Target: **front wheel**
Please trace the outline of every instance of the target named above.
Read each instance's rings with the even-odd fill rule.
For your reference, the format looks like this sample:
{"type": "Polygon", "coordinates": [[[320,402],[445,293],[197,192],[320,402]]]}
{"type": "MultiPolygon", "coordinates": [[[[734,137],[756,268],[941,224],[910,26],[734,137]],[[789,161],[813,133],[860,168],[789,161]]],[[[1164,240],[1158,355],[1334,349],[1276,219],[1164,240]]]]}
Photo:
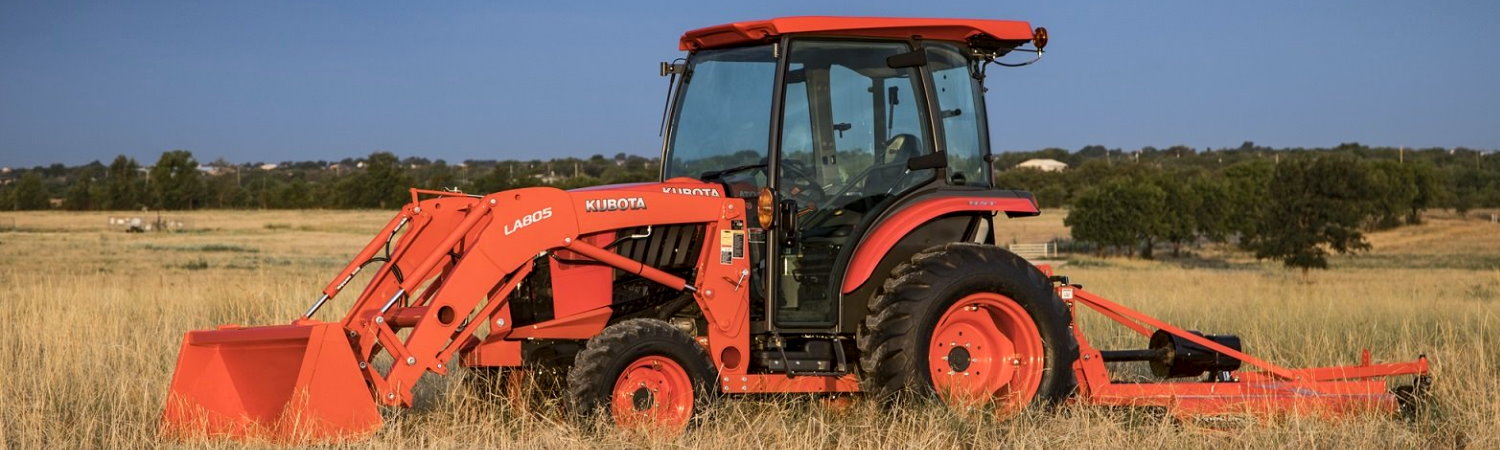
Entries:
{"type": "Polygon", "coordinates": [[[1075,386],[1071,367],[1078,354],[1076,341],[1069,332],[1067,308],[1057,299],[1044,275],[1024,259],[998,247],[960,242],[924,251],[895,270],[874,301],[859,336],[863,390],[888,399],[903,395],[939,399],[950,405],[992,404],[1008,416],[1028,407],[1054,404],[1070,396],[1075,386]]]}
{"type": "Polygon", "coordinates": [[[714,396],[717,376],[713,363],[704,349],[691,337],[664,321],[652,319],[633,319],[611,325],[589,341],[584,350],[577,355],[575,364],[568,376],[568,392],[572,405],[582,418],[601,413],[607,414],[617,426],[628,429],[650,429],[680,433],[699,414],[714,396]]]}

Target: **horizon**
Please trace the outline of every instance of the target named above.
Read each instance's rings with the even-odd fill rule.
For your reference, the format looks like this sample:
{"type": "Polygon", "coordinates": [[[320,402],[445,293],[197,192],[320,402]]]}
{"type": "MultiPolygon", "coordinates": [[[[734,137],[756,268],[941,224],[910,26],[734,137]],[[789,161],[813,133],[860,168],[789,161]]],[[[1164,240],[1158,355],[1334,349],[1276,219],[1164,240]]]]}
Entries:
{"type": "Polygon", "coordinates": [[[657,76],[655,63],[679,57],[675,40],[685,30],[727,22],[795,15],[974,17],[1026,20],[1053,31],[1046,59],[1031,67],[991,71],[989,103],[994,153],[1088,146],[1232,148],[1249,139],[1268,147],[1332,147],[1348,141],[1409,148],[1500,149],[1500,92],[1488,78],[1500,70],[1500,59],[1477,57],[1500,33],[1486,21],[1500,15],[1500,4],[1418,4],[1347,1],[1313,4],[1285,1],[1245,5],[1213,5],[1182,1],[1137,6],[1093,1],[1086,5],[1016,4],[997,9],[975,1],[931,6],[881,0],[854,8],[793,2],[730,5],[714,12],[615,5],[450,3],[422,8],[396,4],[205,4],[181,2],[0,5],[0,146],[0,166],[81,165],[123,154],[149,164],[164,150],[187,149],[200,161],[279,162],[362,158],[375,151],[434,160],[524,160],[626,154],[659,158],[657,129],[667,81],[657,76]]]}
{"type": "MultiPolygon", "coordinates": [[[[642,158],[651,161],[659,161],[661,154],[645,155],[622,152],[611,154],[568,155],[537,158],[468,158],[450,161],[445,158],[433,158],[421,155],[407,155],[377,149],[368,154],[333,158],[270,160],[253,160],[233,161],[225,159],[203,160],[194,153],[193,158],[200,167],[255,167],[274,164],[277,169],[293,164],[320,163],[329,168],[346,162],[362,164],[376,153],[390,153],[403,163],[413,159],[427,160],[427,164],[444,164],[456,167],[464,167],[472,163],[484,166],[493,164],[531,162],[551,163],[557,160],[574,159],[585,162],[596,156],[609,160],[618,160],[619,156],[642,158]]],[[[1350,145],[1369,151],[1401,151],[1413,153],[1435,151],[1442,151],[1452,155],[1458,152],[1475,152],[1486,158],[1500,153],[1500,149],[1486,149],[1462,147],[1438,147],[1412,148],[1401,146],[1372,145],[1358,142],[1345,142],[1335,146],[1321,147],[1296,146],[1292,147],[1269,147],[1261,146],[1252,141],[1245,141],[1240,147],[1206,148],[1202,149],[1184,146],[1191,154],[1200,156],[1212,152],[1264,151],[1269,152],[1311,152],[1338,151],[1350,145]],[[1245,148],[1243,144],[1254,144],[1253,148],[1245,148]]],[[[1059,149],[1070,155],[1079,155],[1086,158],[1098,158],[1094,156],[1083,156],[1082,153],[1095,147],[1104,149],[1110,155],[1130,155],[1143,153],[1149,150],[1165,153],[1179,146],[1147,146],[1131,149],[1093,144],[1076,149],[1070,149],[1052,146],[1035,149],[1020,149],[994,152],[995,155],[1021,153],[1041,153],[1059,149]]],[[[68,164],[59,162],[28,166],[0,166],[5,171],[22,172],[32,170],[43,170],[60,163],[67,168],[76,168],[96,164],[108,167],[117,156],[125,156],[138,164],[141,170],[152,168],[157,159],[143,159],[121,154],[74,164],[68,164]]],[[[191,149],[169,149],[161,152],[186,151],[192,153],[191,149]]],[[[1038,155],[1035,159],[1048,159],[1038,155]]],[[[997,166],[995,170],[1006,170],[997,166]]]]}

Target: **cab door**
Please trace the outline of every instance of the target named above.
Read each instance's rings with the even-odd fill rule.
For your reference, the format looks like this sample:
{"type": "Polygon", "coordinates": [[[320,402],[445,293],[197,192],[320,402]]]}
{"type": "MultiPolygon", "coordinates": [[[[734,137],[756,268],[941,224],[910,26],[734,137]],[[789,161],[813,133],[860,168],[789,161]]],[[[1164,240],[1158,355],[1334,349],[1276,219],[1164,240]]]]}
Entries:
{"type": "Polygon", "coordinates": [[[825,329],[837,325],[840,295],[833,271],[836,257],[844,247],[855,243],[854,229],[867,214],[914,187],[933,180],[933,170],[908,171],[906,160],[932,152],[932,148],[921,71],[915,67],[890,68],[887,58],[913,51],[908,42],[822,39],[792,39],[789,44],[781,101],[781,124],[774,183],[779,194],[782,223],[776,225],[771,254],[771,309],[775,329],[825,329]]]}

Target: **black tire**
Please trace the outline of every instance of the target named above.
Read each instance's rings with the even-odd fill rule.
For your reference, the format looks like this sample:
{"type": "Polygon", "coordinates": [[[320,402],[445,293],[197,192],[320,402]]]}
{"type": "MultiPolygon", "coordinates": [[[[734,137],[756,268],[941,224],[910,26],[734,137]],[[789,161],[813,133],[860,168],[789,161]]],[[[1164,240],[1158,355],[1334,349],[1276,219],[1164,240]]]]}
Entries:
{"type": "Polygon", "coordinates": [[[971,294],[985,292],[1001,294],[1015,301],[1030,315],[1043,341],[1044,359],[1041,382],[1031,405],[1044,407],[1056,404],[1071,395],[1075,387],[1072,365],[1078,357],[1078,346],[1068,327],[1069,315],[1066,306],[1058,299],[1045,275],[1024,259],[1006,250],[994,246],[970,243],[953,243],[923,251],[896,269],[878,292],[860,329],[858,344],[861,351],[861,390],[887,400],[902,398],[936,399],[937,395],[928,365],[928,344],[939,319],[953,303],[971,294]]]}
{"type": "Polygon", "coordinates": [[[616,382],[624,370],[634,362],[648,356],[666,357],[683,369],[692,385],[693,398],[691,420],[698,418],[717,394],[717,371],[707,352],[693,338],[665,321],[654,319],[630,319],[607,327],[598,335],[589,340],[584,350],[578,353],[574,365],[568,376],[568,395],[570,404],[577,417],[586,419],[599,415],[612,416],[609,406],[616,382]]]}

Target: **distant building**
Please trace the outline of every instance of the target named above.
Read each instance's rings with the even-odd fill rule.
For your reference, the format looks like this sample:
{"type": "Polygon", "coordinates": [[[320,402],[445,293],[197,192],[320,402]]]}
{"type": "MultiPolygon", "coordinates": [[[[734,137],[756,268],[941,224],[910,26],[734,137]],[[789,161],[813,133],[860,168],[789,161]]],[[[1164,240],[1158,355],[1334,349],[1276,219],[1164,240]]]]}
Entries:
{"type": "Polygon", "coordinates": [[[1048,172],[1059,172],[1064,170],[1069,166],[1066,163],[1052,159],[1030,159],[1017,164],[1015,168],[1022,168],[1038,170],[1048,172]]]}
{"type": "Polygon", "coordinates": [[[265,163],[267,164],[262,164],[258,167],[262,170],[269,171],[277,169],[279,167],[278,164],[270,163],[265,163]]]}
{"type": "Polygon", "coordinates": [[[7,166],[5,167],[0,167],[0,174],[7,174],[12,173],[13,169],[11,167],[7,166]]]}

